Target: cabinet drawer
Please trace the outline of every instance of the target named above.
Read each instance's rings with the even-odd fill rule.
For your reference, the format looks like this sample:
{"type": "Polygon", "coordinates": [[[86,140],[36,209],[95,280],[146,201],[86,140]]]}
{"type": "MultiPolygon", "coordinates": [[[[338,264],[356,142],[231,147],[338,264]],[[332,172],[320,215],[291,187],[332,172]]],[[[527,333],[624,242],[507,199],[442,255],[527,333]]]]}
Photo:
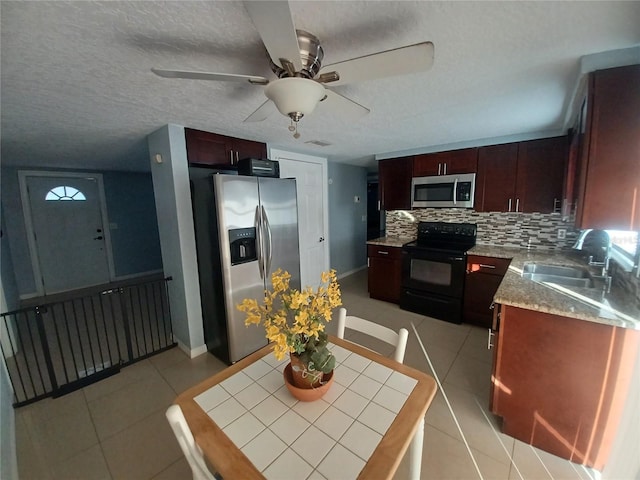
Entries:
{"type": "Polygon", "coordinates": [[[394,247],[377,245],[368,245],[368,257],[376,257],[396,259],[401,259],[402,255],[402,248],[398,247],[394,247]]]}
{"type": "Polygon", "coordinates": [[[468,255],[467,260],[467,272],[481,272],[483,273],[504,276],[506,273],[511,260],[507,259],[474,255],[468,255]]]}

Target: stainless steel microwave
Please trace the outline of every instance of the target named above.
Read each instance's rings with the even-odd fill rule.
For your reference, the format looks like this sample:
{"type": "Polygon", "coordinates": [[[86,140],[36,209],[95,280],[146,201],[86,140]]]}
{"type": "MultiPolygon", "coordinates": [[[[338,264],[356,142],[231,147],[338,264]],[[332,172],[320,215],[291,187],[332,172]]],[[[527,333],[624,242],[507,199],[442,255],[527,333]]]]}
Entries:
{"type": "Polygon", "coordinates": [[[475,184],[476,173],[468,173],[470,174],[444,175],[424,177],[415,177],[412,179],[411,204],[412,208],[446,207],[451,208],[472,208],[474,204],[475,184]]]}

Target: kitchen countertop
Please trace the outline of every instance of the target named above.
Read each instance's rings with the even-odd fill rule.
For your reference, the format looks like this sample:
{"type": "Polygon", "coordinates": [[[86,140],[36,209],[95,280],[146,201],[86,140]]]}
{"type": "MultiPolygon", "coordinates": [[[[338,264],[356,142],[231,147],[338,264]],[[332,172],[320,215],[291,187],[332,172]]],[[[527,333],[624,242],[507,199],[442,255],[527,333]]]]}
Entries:
{"type": "Polygon", "coordinates": [[[512,258],[511,264],[494,297],[494,301],[498,303],[562,316],[590,321],[607,325],[640,330],[640,309],[631,296],[614,283],[609,294],[599,288],[589,288],[569,287],[548,283],[540,283],[521,277],[522,269],[525,263],[534,262],[543,264],[586,267],[585,263],[568,252],[530,250],[483,245],[476,245],[467,254],[499,258],[512,258]]]}
{"type": "Polygon", "coordinates": [[[408,237],[388,236],[384,236],[386,237],[381,237],[367,241],[367,245],[375,245],[395,247],[402,247],[404,244],[415,240],[415,237],[408,237]]]}
{"type": "MultiPolygon", "coordinates": [[[[569,287],[548,283],[540,283],[521,277],[523,264],[533,262],[554,265],[586,267],[584,261],[580,261],[572,252],[531,250],[490,245],[476,245],[466,253],[473,255],[508,259],[512,260],[508,270],[494,297],[496,303],[522,308],[619,327],[640,330],[640,307],[636,303],[632,295],[628,294],[614,282],[609,293],[599,288],[589,288],[569,287]]],[[[399,247],[415,239],[410,237],[387,236],[366,241],[368,245],[399,247]]]]}

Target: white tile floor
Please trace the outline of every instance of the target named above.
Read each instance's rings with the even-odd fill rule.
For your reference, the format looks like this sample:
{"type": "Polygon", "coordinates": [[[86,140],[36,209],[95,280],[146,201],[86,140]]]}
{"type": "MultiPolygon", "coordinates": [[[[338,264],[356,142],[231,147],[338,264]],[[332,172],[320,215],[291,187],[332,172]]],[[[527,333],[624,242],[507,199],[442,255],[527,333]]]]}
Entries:
{"type": "MultiPolygon", "coordinates": [[[[224,368],[224,364],[209,354],[190,359],[177,348],[125,368],[117,375],[58,399],[48,399],[16,410],[16,432],[20,479],[28,479],[191,479],[191,474],[164,416],[164,412],[178,393],[224,368]]],[[[395,328],[405,327],[411,331],[404,363],[427,372],[431,370],[413,329],[413,324],[427,352],[457,419],[457,425],[448,408],[443,393],[439,392],[427,413],[422,470],[424,479],[566,479],[587,480],[593,478],[593,473],[499,433],[498,420],[488,412],[488,398],[492,353],[486,350],[486,330],[464,325],[455,325],[400,310],[396,305],[369,299],[366,290],[366,270],[341,280],[343,302],[349,313],[395,328]]],[[[378,343],[359,334],[346,337],[388,355],[392,353],[389,345],[378,343]]],[[[408,462],[404,459],[395,478],[407,479],[408,462]]],[[[274,464],[272,474],[280,467],[274,464]]]]}

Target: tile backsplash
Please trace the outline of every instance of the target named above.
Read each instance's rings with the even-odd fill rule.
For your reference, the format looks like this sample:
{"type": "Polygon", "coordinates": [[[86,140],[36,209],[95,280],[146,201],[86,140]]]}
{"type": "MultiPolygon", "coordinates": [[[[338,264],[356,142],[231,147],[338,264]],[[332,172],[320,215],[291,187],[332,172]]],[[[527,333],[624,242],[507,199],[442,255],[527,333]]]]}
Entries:
{"type": "Polygon", "coordinates": [[[422,209],[387,211],[386,216],[386,236],[416,237],[418,221],[438,221],[477,224],[477,244],[550,250],[560,250],[570,248],[576,240],[579,230],[575,229],[572,221],[564,221],[559,213],[546,214],[536,213],[476,212],[472,210],[455,208],[447,209],[426,208],[422,209]],[[557,233],[561,230],[565,230],[565,239],[559,239],[557,233]]]}

